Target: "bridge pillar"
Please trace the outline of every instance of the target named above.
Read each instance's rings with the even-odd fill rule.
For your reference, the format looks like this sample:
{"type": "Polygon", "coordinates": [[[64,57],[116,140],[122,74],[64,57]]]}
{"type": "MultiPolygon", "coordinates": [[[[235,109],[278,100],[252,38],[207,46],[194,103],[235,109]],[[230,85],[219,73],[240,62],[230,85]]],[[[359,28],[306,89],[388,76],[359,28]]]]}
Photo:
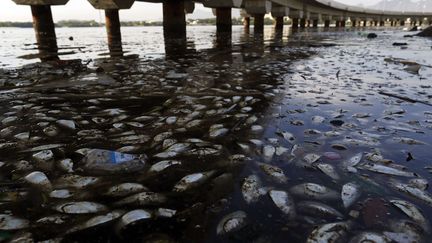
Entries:
{"type": "Polygon", "coordinates": [[[226,7],[216,8],[216,20],[217,32],[221,32],[228,33],[232,32],[232,21],[231,8],[226,7]]]}
{"type": "Polygon", "coordinates": [[[400,24],[403,28],[405,25],[405,20],[401,20],[400,23],[400,24]]]}
{"type": "Polygon", "coordinates": [[[122,45],[121,28],[119,16],[119,9],[126,9],[130,8],[133,4],[135,0],[89,0],[90,4],[97,9],[101,9],[105,10],[105,16],[108,46],[111,55],[117,55],[122,56],[122,45]]]}
{"type": "Polygon", "coordinates": [[[340,27],[344,27],[342,28],[346,27],[346,21],[344,20],[339,21],[341,22],[340,27]]]}
{"type": "Polygon", "coordinates": [[[301,18],[300,21],[300,28],[305,28],[306,26],[306,19],[305,18],[301,18]]]}
{"type": "Polygon", "coordinates": [[[379,24],[382,28],[383,27],[385,26],[385,21],[381,20],[379,24]]]}
{"type": "Polygon", "coordinates": [[[275,28],[276,32],[281,32],[283,31],[284,21],[284,17],[276,17],[275,20],[275,28]]]}
{"type": "Polygon", "coordinates": [[[51,7],[48,5],[32,5],[31,10],[33,18],[33,26],[35,31],[38,48],[41,55],[41,60],[45,61],[58,59],[57,53],[58,49],[56,39],[55,27],[52,16],[51,7]]]}
{"type": "Polygon", "coordinates": [[[108,39],[108,46],[111,54],[112,53],[121,53],[122,51],[122,40],[121,35],[119,15],[119,10],[117,9],[109,9],[105,11],[106,27],[108,39]]]}
{"type": "Polygon", "coordinates": [[[248,29],[250,28],[250,17],[244,17],[243,20],[243,26],[248,29]]]}
{"type": "Polygon", "coordinates": [[[368,22],[367,24],[368,21],[365,19],[363,22],[363,27],[367,27],[368,22]]]}
{"type": "Polygon", "coordinates": [[[164,34],[165,38],[174,39],[181,39],[186,40],[186,25],[185,10],[184,12],[185,6],[183,0],[165,0],[163,3],[163,24],[164,34]]]}
{"type": "Polygon", "coordinates": [[[319,20],[318,19],[314,19],[313,22],[313,28],[318,28],[319,22],[319,20]]]}
{"type": "Polygon", "coordinates": [[[325,28],[329,28],[330,26],[330,22],[332,21],[329,20],[325,20],[324,22],[324,26],[325,28]]]}
{"type": "Polygon", "coordinates": [[[298,29],[299,25],[299,19],[297,18],[293,18],[292,21],[292,28],[294,29],[298,29]]]}
{"type": "Polygon", "coordinates": [[[66,4],[70,0],[14,0],[15,3],[19,5],[30,5],[33,19],[33,26],[35,33],[36,41],[40,56],[41,61],[58,60],[58,48],[56,38],[55,27],[52,16],[51,5],[62,5],[66,4]]]}
{"type": "Polygon", "coordinates": [[[357,23],[357,21],[353,19],[351,19],[351,25],[352,27],[356,27],[357,23]]]}
{"type": "Polygon", "coordinates": [[[263,33],[264,31],[264,14],[255,14],[253,15],[254,19],[254,33],[263,33]]]}
{"type": "Polygon", "coordinates": [[[284,17],[289,15],[289,8],[282,6],[273,4],[272,7],[271,13],[272,15],[275,19],[275,28],[276,32],[283,32],[284,21],[284,17]]]}

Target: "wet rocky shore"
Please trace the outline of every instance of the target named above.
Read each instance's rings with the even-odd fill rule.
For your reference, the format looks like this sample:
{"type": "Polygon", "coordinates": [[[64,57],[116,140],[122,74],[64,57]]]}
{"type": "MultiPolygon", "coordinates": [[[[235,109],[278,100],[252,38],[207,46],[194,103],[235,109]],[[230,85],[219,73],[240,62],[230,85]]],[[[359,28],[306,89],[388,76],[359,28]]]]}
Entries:
{"type": "Polygon", "coordinates": [[[1,124],[0,135],[1,171],[0,238],[7,242],[310,242],[429,242],[432,197],[428,184],[431,178],[432,84],[431,39],[417,37],[409,38],[399,30],[378,29],[341,32],[301,32],[292,34],[287,38],[275,33],[258,36],[246,34],[231,44],[215,42],[213,47],[197,49],[188,44],[181,50],[176,49],[165,58],[144,58],[131,52],[122,57],[53,61],[0,70],[1,124]],[[367,39],[369,32],[377,33],[377,38],[367,39]]]}

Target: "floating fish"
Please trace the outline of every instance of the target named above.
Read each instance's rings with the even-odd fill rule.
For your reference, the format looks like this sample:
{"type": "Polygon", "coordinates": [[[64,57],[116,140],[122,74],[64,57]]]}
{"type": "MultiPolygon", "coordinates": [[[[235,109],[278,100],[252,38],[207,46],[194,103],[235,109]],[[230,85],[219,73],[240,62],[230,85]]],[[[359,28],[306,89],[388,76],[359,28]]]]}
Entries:
{"type": "Polygon", "coordinates": [[[214,171],[203,172],[191,174],[184,177],[174,186],[173,191],[178,192],[182,192],[199,186],[206,182],[212,176],[217,172],[213,170],[214,171]]]}
{"type": "Polygon", "coordinates": [[[251,175],[244,179],[244,180],[241,187],[242,193],[244,199],[248,204],[257,202],[259,198],[262,194],[260,191],[261,185],[261,181],[258,176],[254,175],[251,175]]]}
{"type": "Polygon", "coordinates": [[[0,230],[7,230],[5,231],[12,230],[18,230],[28,228],[30,223],[28,220],[5,214],[0,214],[0,230]]]}
{"type": "Polygon", "coordinates": [[[121,197],[126,196],[131,194],[135,194],[144,191],[148,191],[148,188],[138,183],[121,183],[123,184],[116,185],[109,188],[108,189],[104,194],[104,195],[114,197],[121,197]]]}
{"type": "Polygon", "coordinates": [[[334,223],[331,223],[322,225],[313,230],[309,236],[306,242],[309,243],[321,243],[338,242],[341,238],[345,237],[350,227],[350,224],[346,222],[338,222],[334,223]]]}
{"type": "Polygon", "coordinates": [[[415,205],[409,202],[402,200],[390,200],[391,203],[398,208],[414,221],[421,225],[424,230],[428,231],[429,227],[429,224],[427,220],[420,211],[415,205]]]}
{"type": "Polygon", "coordinates": [[[247,225],[247,216],[245,212],[241,211],[237,211],[232,213],[231,213],[222,218],[217,226],[216,232],[219,235],[227,234],[235,232],[241,229],[247,225]]]}
{"type": "Polygon", "coordinates": [[[344,185],[343,184],[341,195],[342,200],[345,208],[348,208],[355,203],[356,199],[357,201],[361,195],[360,187],[356,184],[350,182],[344,185]]]}
{"type": "Polygon", "coordinates": [[[368,242],[373,243],[390,243],[393,241],[385,236],[385,235],[373,232],[363,232],[353,237],[349,242],[352,243],[364,243],[368,242]]]}
{"type": "Polygon", "coordinates": [[[281,168],[267,164],[261,163],[260,166],[261,169],[273,180],[278,183],[286,183],[288,179],[281,168]]]}
{"type": "Polygon", "coordinates": [[[44,191],[51,191],[52,189],[52,185],[50,181],[46,175],[42,172],[38,171],[36,171],[29,174],[24,178],[27,182],[44,191]]]}
{"type": "Polygon", "coordinates": [[[94,216],[96,217],[91,218],[83,223],[80,224],[73,227],[66,231],[66,234],[68,234],[87,229],[102,225],[113,221],[117,219],[123,215],[125,211],[120,210],[116,210],[116,211],[111,212],[104,215],[94,216]]]}
{"type": "Polygon", "coordinates": [[[339,180],[340,178],[340,177],[333,166],[329,164],[322,163],[318,163],[314,165],[325,174],[335,180],[339,180]]]}
{"type": "Polygon", "coordinates": [[[289,219],[294,219],[296,214],[294,202],[293,198],[286,192],[285,191],[273,190],[269,190],[269,195],[272,200],[275,204],[284,214],[288,216],[289,219]]]}
{"type": "Polygon", "coordinates": [[[127,205],[133,205],[146,206],[159,205],[164,203],[168,201],[168,199],[165,195],[161,193],[149,192],[140,192],[140,193],[129,196],[114,203],[114,205],[118,206],[127,205]]]}
{"type": "Polygon", "coordinates": [[[333,190],[321,185],[313,183],[304,183],[291,187],[289,191],[293,194],[298,196],[313,199],[327,200],[325,199],[331,200],[338,199],[340,194],[333,190]]]}
{"type": "Polygon", "coordinates": [[[148,220],[152,218],[152,213],[146,210],[141,209],[137,209],[129,212],[123,215],[119,221],[116,226],[116,231],[118,234],[122,231],[121,230],[132,224],[143,221],[148,220]]]}
{"type": "Polygon", "coordinates": [[[161,161],[157,163],[156,163],[150,167],[149,172],[150,173],[158,173],[172,166],[179,165],[181,165],[181,163],[180,161],[172,160],[163,160],[165,161],[161,161]]]}
{"type": "Polygon", "coordinates": [[[298,212],[309,215],[321,218],[338,218],[342,219],[344,217],[342,213],[341,213],[335,209],[329,206],[319,202],[309,201],[304,201],[297,203],[298,212]]]}
{"type": "Polygon", "coordinates": [[[426,203],[430,206],[432,206],[432,196],[428,193],[420,189],[413,187],[409,185],[396,182],[395,182],[391,184],[393,186],[398,190],[405,193],[417,198],[426,203]]]}
{"type": "Polygon", "coordinates": [[[69,214],[87,214],[96,213],[107,210],[107,207],[101,204],[93,202],[82,201],[80,202],[68,202],[59,204],[53,207],[53,209],[59,212],[69,214]]]}
{"type": "Polygon", "coordinates": [[[366,169],[370,171],[384,174],[389,175],[401,176],[406,177],[416,177],[416,174],[411,172],[404,171],[390,167],[378,164],[372,163],[369,163],[362,165],[362,168],[366,169]]]}

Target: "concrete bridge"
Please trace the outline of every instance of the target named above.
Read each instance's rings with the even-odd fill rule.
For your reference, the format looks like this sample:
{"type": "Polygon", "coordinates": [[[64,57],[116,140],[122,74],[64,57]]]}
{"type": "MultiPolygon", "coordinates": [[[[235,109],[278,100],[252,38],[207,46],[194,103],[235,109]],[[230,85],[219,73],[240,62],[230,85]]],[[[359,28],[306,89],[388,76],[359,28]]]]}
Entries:
{"type": "MultiPolygon", "coordinates": [[[[150,2],[161,3],[163,7],[163,23],[165,39],[186,39],[186,20],[185,15],[194,11],[195,3],[201,3],[206,7],[214,9],[217,21],[217,33],[232,33],[231,12],[232,8],[241,8],[245,27],[249,29],[251,17],[254,19],[254,32],[260,34],[264,29],[264,14],[271,14],[275,21],[276,31],[282,31],[285,17],[290,17],[293,29],[323,26],[327,28],[333,26],[342,28],[346,27],[346,23],[349,22],[350,27],[363,26],[404,26],[408,21],[412,25],[432,24],[432,13],[418,12],[408,12],[382,11],[350,6],[331,0],[136,0],[150,2]]],[[[56,52],[57,48],[54,24],[51,12],[51,5],[65,5],[70,0],[12,0],[17,4],[31,6],[34,27],[39,50],[48,50],[56,52]]],[[[94,8],[105,10],[108,44],[110,52],[122,52],[119,14],[119,10],[131,8],[135,0],[88,0],[94,8]]]]}

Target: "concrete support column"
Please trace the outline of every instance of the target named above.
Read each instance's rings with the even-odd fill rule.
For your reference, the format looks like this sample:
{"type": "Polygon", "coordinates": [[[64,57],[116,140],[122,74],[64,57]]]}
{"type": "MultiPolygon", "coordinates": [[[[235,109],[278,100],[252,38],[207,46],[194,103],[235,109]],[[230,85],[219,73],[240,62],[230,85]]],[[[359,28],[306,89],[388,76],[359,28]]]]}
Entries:
{"type": "Polygon", "coordinates": [[[276,17],[275,20],[275,29],[277,32],[281,32],[283,31],[284,21],[284,17],[276,17]]]}
{"type": "Polygon", "coordinates": [[[263,33],[264,31],[264,14],[255,14],[253,15],[254,19],[254,32],[257,33],[263,33]]]}
{"type": "Polygon", "coordinates": [[[367,20],[364,20],[363,23],[363,27],[367,27],[367,20]]]}
{"type": "Polygon", "coordinates": [[[186,21],[184,9],[184,0],[165,0],[163,3],[163,24],[164,34],[165,38],[176,39],[186,39],[186,21]]]}
{"type": "Polygon", "coordinates": [[[385,26],[385,21],[380,21],[380,25],[381,27],[385,26]]]}
{"type": "Polygon", "coordinates": [[[329,28],[330,26],[330,20],[325,20],[324,22],[324,26],[325,28],[329,28]]]}
{"type": "Polygon", "coordinates": [[[306,19],[305,18],[301,18],[300,21],[300,28],[305,28],[306,26],[306,19]]]}
{"type": "Polygon", "coordinates": [[[336,19],[335,26],[337,27],[341,27],[341,21],[337,20],[336,19]]]}
{"type": "Polygon", "coordinates": [[[299,19],[297,18],[293,18],[292,21],[292,28],[294,29],[298,29],[299,25],[299,19]]]}
{"type": "Polygon", "coordinates": [[[351,20],[352,26],[352,27],[356,27],[357,23],[356,20],[351,20]]]}
{"type": "Polygon", "coordinates": [[[423,21],[419,21],[419,26],[422,26],[423,25],[423,21]]]}
{"type": "Polygon", "coordinates": [[[345,20],[341,20],[341,22],[340,26],[344,28],[345,26],[346,28],[346,21],[345,20]]]}
{"type": "Polygon", "coordinates": [[[405,20],[401,20],[400,23],[401,26],[405,26],[405,20]]]}
{"type": "Polygon", "coordinates": [[[42,55],[41,60],[44,61],[55,59],[58,59],[57,53],[58,49],[56,39],[55,27],[52,16],[51,7],[48,5],[32,5],[31,8],[33,19],[33,26],[35,31],[37,43],[39,49],[42,55]]]}
{"type": "Polygon", "coordinates": [[[314,19],[313,22],[313,28],[318,28],[319,20],[318,19],[314,19]]]}
{"type": "Polygon", "coordinates": [[[105,10],[106,28],[108,39],[108,44],[110,52],[122,52],[122,42],[121,35],[119,15],[119,10],[117,9],[107,9],[109,10],[105,10]]]}
{"type": "Polygon", "coordinates": [[[250,17],[244,17],[243,20],[243,26],[248,29],[250,28],[250,17]]]}
{"type": "Polygon", "coordinates": [[[217,32],[221,32],[228,33],[232,32],[232,23],[231,8],[216,8],[216,18],[217,32]]]}

